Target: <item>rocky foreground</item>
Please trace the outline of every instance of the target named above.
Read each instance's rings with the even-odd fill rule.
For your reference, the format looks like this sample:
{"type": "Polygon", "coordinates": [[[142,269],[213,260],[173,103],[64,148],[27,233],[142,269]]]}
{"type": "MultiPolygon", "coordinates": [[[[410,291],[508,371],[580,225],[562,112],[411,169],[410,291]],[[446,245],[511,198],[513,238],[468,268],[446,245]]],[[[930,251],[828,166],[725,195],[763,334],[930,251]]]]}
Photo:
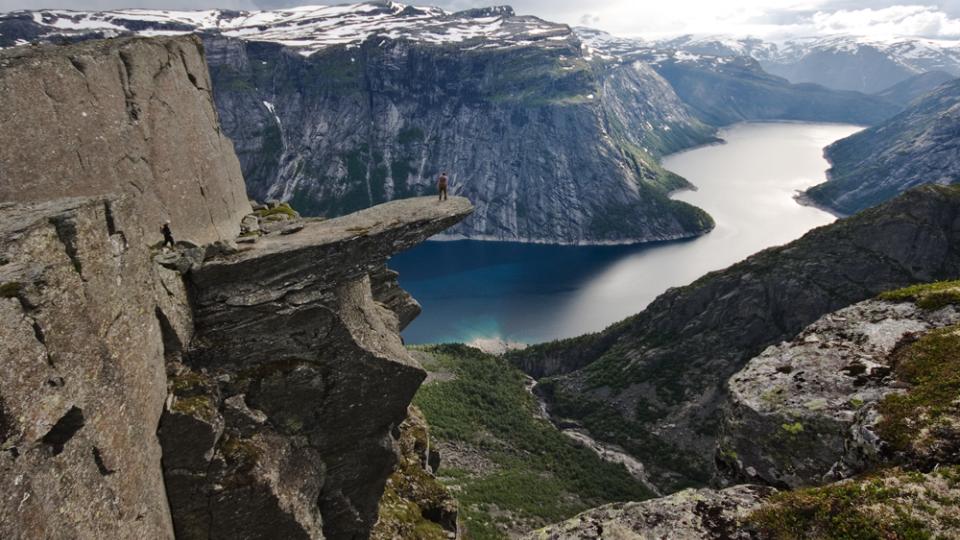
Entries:
{"type": "Polygon", "coordinates": [[[529,538],[556,540],[582,538],[688,538],[692,539],[773,538],[872,538],[954,538],[960,535],[960,380],[960,282],[945,282],[893,291],[824,316],[790,340],[768,348],[730,378],[716,460],[720,467],[716,482],[737,485],[724,489],[685,490],[659,499],[600,507],[531,534],[529,538]]]}
{"type": "Polygon", "coordinates": [[[239,537],[366,538],[377,520],[377,504],[399,458],[413,452],[398,442],[409,401],[426,374],[403,348],[398,332],[419,310],[385,267],[386,258],[464,219],[474,210],[467,200],[455,197],[441,204],[431,198],[404,200],[334,220],[286,226],[238,248],[234,243],[252,212],[229,141],[220,133],[199,41],[191,38],[123,39],[64,47],[44,47],[0,53],[0,116],[5,124],[0,140],[0,254],[0,428],[0,536],[7,538],[235,538],[239,537]],[[172,249],[159,247],[159,225],[168,218],[180,242],[172,249]]]}

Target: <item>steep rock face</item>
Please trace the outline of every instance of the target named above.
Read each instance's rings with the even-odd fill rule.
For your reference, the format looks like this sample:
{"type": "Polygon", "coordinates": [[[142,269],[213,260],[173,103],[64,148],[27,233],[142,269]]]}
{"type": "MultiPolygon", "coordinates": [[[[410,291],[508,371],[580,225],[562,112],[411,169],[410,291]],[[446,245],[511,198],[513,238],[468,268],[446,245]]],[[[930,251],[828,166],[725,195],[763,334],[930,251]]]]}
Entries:
{"type": "Polygon", "coordinates": [[[255,531],[284,530],[287,537],[317,538],[321,529],[327,538],[366,537],[376,521],[378,501],[397,457],[392,433],[406,417],[407,407],[426,374],[400,344],[398,315],[373,298],[370,274],[381,272],[387,258],[463,220],[473,209],[468,200],[455,197],[441,204],[431,198],[397,201],[330,221],[308,224],[297,234],[262,238],[251,250],[208,261],[190,276],[196,332],[182,359],[188,370],[171,378],[175,387],[181,380],[183,388],[169,404],[160,427],[161,440],[170,439],[170,452],[164,442],[164,463],[175,528],[180,536],[229,538],[255,531]],[[185,453],[179,432],[196,427],[205,434],[190,463],[178,463],[185,453]]]}
{"type": "Polygon", "coordinates": [[[889,394],[904,391],[892,375],[894,359],[891,354],[906,338],[960,322],[960,314],[953,305],[932,311],[920,308],[912,302],[893,303],[871,300],[835,312],[820,319],[792,340],[769,348],[729,380],[729,402],[725,409],[718,453],[728,479],[795,488],[806,485],[817,485],[862,471],[883,461],[883,444],[874,427],[878,417],[877,403],[889,394]]]}
{"type": "Polygon", "coordinates": [[[160,316],[189,325],[178,308],[177,292],[186,300],[183,287],[175,288],[179,278],[149,264],[148,229],[143,229],[137,205],[102,199],[64,199],[51,202],[0,206],[0,359],[0,479],[5,487],[0,503],[0,536],[7,538],[80,537],[173,537],[160,468],[161,450],[155,432],[166,393],[160,316]],[[173,291],[165,290],[163,283],[172,283],[173,291]]]}
{"type": "Polygon", "coordinates": [[[688,286],[666,292],[640,314],[615,325],[601,333],[510,353],[512,360],[530,370],[542,363],[556,367],[570,361],[571,370],[584,365],[585,350],[595,359],[583,368],[540,381],[557,415],[578,419],[598,438],[618,443],[646,464],[661,488],[707,481],[713,468],[712,457],[725,381],[765,348],[792,336],[821,316],[894,287],[914,282],[950,278],[960,273],[960,191],[954,188],[929,186],[911,191],[885,205],[813,231],[786,246],[769,249],[723,271],[711,273],[688,286]]]}
{"type": "Polygon", "coordinates": [[[250,207],[229,144],[219,132],[202,68],[205,62],[196,38],[129,39],[3,52],[0,82],[22,108],[2,108],[5,120],[41,145],[28,149],[4,131],[3,177],[24,180],[23,203],[0,203],[0,479],[7,488],[0,499],[0,537],[230,538],[243,537],[364,538],[376,520],[376,503],[396,460],[395,431],[424,372],[402,347],[397,329],[415,315],[415,303],[385,268],[386,258],[467,217],[473,207],[457,196],[441,204],[431,198],[400,201],[338,220],[302,222],[296,229],[266,236],[243,252],[230,245],[250,207]],[[57,80],[98,105],[72,111],[103,129],[100,140],[76,125],[48,99],[27,100],[25,92],[57,80]],[[78,150],[85,167],[116,155],[149,160],[150,174],[96,178],[78,164],[73,168],[56,153],[80,141],[95,146],[78,150]],[[200,246],[185,242],[172,249],[149,247],[158,240],[157,220],[170,215],[175,233],[216,244],[200,246]],[[65,170],[64,177],[42,173],[47,165],[65,170]],[[194,174],[185,185],[171,174],[194,174]],[[98,197],[63,198],[78,191],[98,197]]]}
{"type": "Polygon", "coordinates": [[[4,127],[0,136],[0,201],[41,201],[54,197],[99,196],[107,193],[128,194],[140,200],[143,223],[156,231],[149,238],[152,244],[160,239],[159,226],[170,219],[175,234],[201,243],[236,237],[241,216],[250,212],[239,165],[230,142],[220,130],[212,97],[211,84],[199,39],[187,37],[157,40],[127,39],[86,43],[66,49],[51,46],[16,48],[0,52],[0,120],[4,127]]]}
{"type": "Polygon", "coordinates": [[[754,531],[745,526],[746,518],[763,504],[761,503],[775,491],[764,487],[745,485],[717,491],[707,489],[683,491],[670,496],[642,502],[612,504],[587,511],[565,522],[547,527],[527,536],[527,540],[549,540],[606,539],[613,540],[675,538],[713,540],[742,540],[758,538],[754,531]]]}
{"type": "Polygon", "coordinates": [[[478,206],[475,216],[450,233],[485,239],[570,243],[642,241],[684,237],[701,233],[713,226],[708,215],[667,198],[666,192],[689,184],[659,168],[653,156],[709,140],[711,130],[692,117],[664,80],[642,64],[606,70],[584,60],[578,42],[570,35],[561,40],[540,42],[535,46],[505,49],[473,49],[372,39],[350,49],[330,48],[305,58],[276,45],[208,39],[218,102],[227,132],[235,139],[251,190],[256,196],[288,199],[311,214],[337,215],[391,199],[434,192],[436,179],[443,170],[451,173],[451,192],[471,198],[478,206]]]}
{"type": "Polygon", "coordinates": [[[0,381],[3,495],[0,537],[171,537],[173,533],[160,469],[161,451],[155,433],[166,394],[164,343],[188,338],[193,319],[180,275],[153,265],[148,246],[159,241],[159,223],[171,218],[175,232],[206,242],[236,235],[239,217],[249,210],[238,165],[227,140],[219,131],[199,41],[194,38],[150,40],[128,39],[69,47],[41,47],[0,52],[0,120],[0,199],[9,200],[0,207],[0,280],[5,323],[0,326],[3,372],[0,381]]]}
{"type": "Polygon", "coordinates": [[[410,406],[407,419],[400,425],[400,436],[398,440],[398,462],[394,472],[388,480],[384,494],[380,502],[379,519],[370,538],[374,540],[392,540],[398,538],[416,538],[420,540],[444,540],[458,535],[458,504],[449,491],[434,475],[440,459],[438,451],[432,447],[428,426],[422,412],[416,406],[410,406]]]}
{"type": "Polygon", "coordinates": [[[940,86],[957,78],[957,76],[943,71],[933,71],[924,73],[911,77],[876,94],[879,97],[897,104],[905,108],[910,105],[913,101],[930,93],[940,86]]]}
{"type": "Polygon", "coordinates": [[[841,140],[827,147],[825,154],[832,164],[827,182],[809,189],[806,193],[813,201],[843,213],[852,213],[883,202],[912,187],[923,184],[950,184],[960,182],[960,85],[960,78],[944,85],[913,104],[905,111],[884,123],[841,140]]]}

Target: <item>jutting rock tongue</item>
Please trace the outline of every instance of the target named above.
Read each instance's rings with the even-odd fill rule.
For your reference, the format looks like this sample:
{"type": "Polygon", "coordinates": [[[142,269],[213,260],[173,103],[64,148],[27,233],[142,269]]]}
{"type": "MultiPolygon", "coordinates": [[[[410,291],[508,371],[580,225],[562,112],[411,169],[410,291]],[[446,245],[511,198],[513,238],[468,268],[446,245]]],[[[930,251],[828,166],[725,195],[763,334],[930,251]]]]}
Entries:
{"type": "Polygon", "coordinates": [[[263,237],[251,250],[233,254],[208,249],[186,277],[154,262],[162,222],[169,218],[176,235],[201,244],[234,240],[250,208],[232,147],[219,128],[201,47],[195,38],[119,39],[59,47],[22,47],[0,53],[0,201],[0,241],[0,486],[0,538],[363,538],[376,521],[376,505],[395,460],[396,430],[424,373],[401,346],[398,331],[419,309],[385,268],[388,257],[464,219],[473,209],[466,199],[401,201],[328,222],[311,222],[295,234],[263,237]]]}
{"type": "Polygon", "coordinates": [[[400,318],[371,293],[371,275],[382,276],[387,257],[455,224],[473,212],[468,200],[454,197],[440,205],[431,198],[400,200],[327,222],[312,223],[295,235],[264,238],[252,250],[209,262],[191,276],[197,333],[172,384],[174,393],[161,424],[165,472],[177,535],[192,537],[208,533],[227,537],[280,526],[289,537],[313,537],[321,529],[328,538],[366,538],[375,522],[378,502],[397,457],[393,432],[405,418],[408,405],[426,374],[408,354],[399,339],[400,318]],[[181,436],[187,432],[202,434],[188,438],[181,436]]]}

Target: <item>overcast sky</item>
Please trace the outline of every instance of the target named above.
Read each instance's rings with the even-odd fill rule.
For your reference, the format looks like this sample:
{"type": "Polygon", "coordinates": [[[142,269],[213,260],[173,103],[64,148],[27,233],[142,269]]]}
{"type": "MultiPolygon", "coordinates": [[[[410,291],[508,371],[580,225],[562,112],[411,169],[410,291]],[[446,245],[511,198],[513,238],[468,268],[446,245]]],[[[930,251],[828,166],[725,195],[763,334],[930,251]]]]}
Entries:
{"type": "MultiPolygon", "coordinates": [[[[945,39],[960,39],[960,0],[710,0],[515,0],[512,4],[518,13],[536,15],[549,20],[604,29],[618,35],[656,37],[686,33],[752,35],[774,38],[839,33],[882,36],[918,36],[945,39]]],[[[192,9],[219,7],[239,9],[271,9],[310,4],[345,3],[341,1],[241,0],[0,0],[0,11],[41,8],[102,9],[125,7],[192,9]]],[[[490,0],[428,0],[411,2],[417,5],[436,5],[451,10],[490,5],[490,0]]]]}

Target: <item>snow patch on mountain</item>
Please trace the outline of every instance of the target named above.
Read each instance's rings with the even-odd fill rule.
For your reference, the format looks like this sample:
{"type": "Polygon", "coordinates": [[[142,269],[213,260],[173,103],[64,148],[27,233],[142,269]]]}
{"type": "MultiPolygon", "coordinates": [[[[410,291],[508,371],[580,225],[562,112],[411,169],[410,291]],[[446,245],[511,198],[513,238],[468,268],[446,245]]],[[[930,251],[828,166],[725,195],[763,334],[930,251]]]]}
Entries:
{"type": "Polygon", "coordinates": [[[388,1],[375,1],[356,4],[333,6],[304,6],[280,10],[248,11],[213,10],[189,11],[137,9],[126,9],[90,12],[55,9],[48,9],[31,12],[34,22],[49,29],[53,33],[68,36],[100,32],[107,36],[131,32],[148,36],[181,34],[196,32],[216,32],[222,35],[246,40],[278,43],[297,50],[307,56],[331,46],[359,44],[374,35],[437,44],[461,44],[467,47],[477,48],[480,41],[485,49],[522,46],[544,40],[566,40],[573,34],[566,25],[552,23],[530,16],[516,16],[511,8],[504,6],[451,13],[437,7],[419,7],[388,1]]]}

